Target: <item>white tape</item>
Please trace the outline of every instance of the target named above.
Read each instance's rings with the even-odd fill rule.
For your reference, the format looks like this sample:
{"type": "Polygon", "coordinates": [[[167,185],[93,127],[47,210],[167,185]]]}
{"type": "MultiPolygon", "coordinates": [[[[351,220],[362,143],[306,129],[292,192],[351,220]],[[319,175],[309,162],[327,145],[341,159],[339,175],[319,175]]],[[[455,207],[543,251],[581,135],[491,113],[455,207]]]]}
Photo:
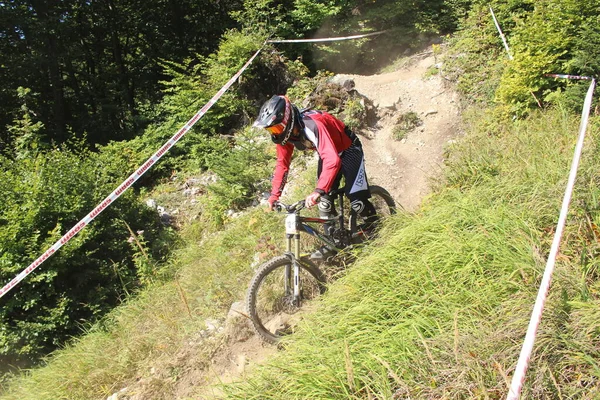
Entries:
{"type": "Polygon", "coordinates": [[[524,383],[526,371],[528,367],[535,339],[548,293],[562,235],[566,220],[569,205],[572,195],[588,122],[596,81],[593,79],[588,90],[584,103],[578,141],[576,147],[573,158],[570,172],[560,214],[549,255],[530,321],[524,342],[512,380],[510,389],[506,400],[518,400],[524,383]]]}
{"type": "Polygon", "coordinates": [[[300,39],[278,40],[267,40],[268,43],[306,43],[319,42],[338,41],[355,39],[367,37],[381,34],[387,32],[387,31],[381,31],[358,35],[339,37],[320,38],[312,39],[300,39]]]}
{"type": "Polygon", "coordinates": [[[79,222],[37,259],[0,290],[0,298],[2,297],[32,272],[47,259],[77,234],[113,202],[146,172],[173,146],[189,131],[197,121],[201,119],[204,115],[230,87],[248,67],[260,52],[262,48],[256,51],[256,52],[237,73],[199,110],[185,125],[139,168],[131,175],[114,191],[107,197],[84,218],[79,222]]]}
{"type": "Polygon", "coordinates": [[[490,7],[490,10],[496,27],[500,35],[507,53],[510,60],[514,59],[513,58],[510,51],[508,44],[504,35],[500,27],[493,11],[492,7],[490,7]]]}
{"type": "Polygon", "coordinates": [[[564,79],[583,80],[591,80],[594,78],[587,76],[572,75],[564,74],[544,74],[544,76],[552,77],[557,78],[564,79]]]}

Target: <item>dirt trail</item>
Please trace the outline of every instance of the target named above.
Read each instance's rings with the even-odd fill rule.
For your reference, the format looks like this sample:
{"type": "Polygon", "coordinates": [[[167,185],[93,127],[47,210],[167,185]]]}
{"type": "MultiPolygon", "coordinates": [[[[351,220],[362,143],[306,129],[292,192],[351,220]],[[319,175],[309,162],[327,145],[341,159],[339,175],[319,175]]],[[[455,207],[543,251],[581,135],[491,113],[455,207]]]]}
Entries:
{"type": "MultiPolygon", "coordinates": [[[[427,70],[435,65],[434,56],[430,53],[413,57],[408,65],[394,72],[371,76],[345,75],[343,77],[352,79],[358,92],[372,100],[377,107],[379,120],[375,128],[362,132],[362,140],[370,183],[384,186],[400,204],[410,211],[417,209],[421,201],[430,191],[430,179],[439,175],[443,160],[444,147],[459,134],[459,112],[457,94],[444,86],[442,79],[438,74],[425,78],[427,70]],[[392,139],[392,130],[399,115],[411,111],[417,113],[423,124],[407,134],[404,140],[399,141],[392,139]]],[[[275,346],[265,345],[254,336],[245,341],[240,341],[229,347],[213,361],[212,373],[217,382],[223,383],[241,379],[255,365],[264,361],[277,351],[275,346]]],[[[214,399],[220,393],[218,387],[203,388],[201,393],[195,393],[195,398],[214,399]]]]}
{"type": "Polygon", "coordinates": [[[367,132],[363,141],[367,170],[371,183],[385,187],[407,210],[414,211],[430,191],[430,179],[439,176],[443,161],[444,147],[459,134],[459,111],[457,94],[444,86],[442,78],[437,74],[423,79],[429,69],[436,65],[432,53],[412,57],[410,64],[394,72],[370,76],[344,75],[353,79],[359,92],[372,100],[378,108],[379,121],[375,129],[367,132]],[[392,131],[399,115],[414,111],[423,123],[407,134],[405,138],[399,141],[392,138],[392,131]]]}
{"type": "MultiPolygon", "coordinates": [[[[370,183],[385,187],[404,208],[410,211],[416,210],[425,196],[430,193],[430,179],[439,176],[443,161],[444,147],[459,134],[459,112],[457,95],[443,84],[442,78],[437,74],[426,77],[436,61],[430,52],[410,57],[410,62],[396,71],[372,76],[344,75],[339,78],[351,78],[355,83],[355,90],[373,101],[377,108],[378,121],[376,126],[360,133],[362,140],[370,183]],[[411,131],[401,140],[393,139],[392,132],[399,115],[413,111],[423,123],[411,131]]],[[[245,323],[234,323],[234,332],[228,333],[218,340],[222,341],[209,366],[190,366],[175,386],[174,398],[216,399],[221,397],[220,384],[242,380],[255,365],[263,363],[277,352],[277,347],[262,343],[251,331],[250,327],[240,328],[245,323]]],[[[136,400],[152,397],[151,393],[131,387],[128,395],[115,394],[111,399],[125,399],[136,400]]],[[[184,357],[193,364],[193,350],[188,349],[184,357]]],[[[152,385],[138,383],[138,388],[147,387],[152,385]]]]}

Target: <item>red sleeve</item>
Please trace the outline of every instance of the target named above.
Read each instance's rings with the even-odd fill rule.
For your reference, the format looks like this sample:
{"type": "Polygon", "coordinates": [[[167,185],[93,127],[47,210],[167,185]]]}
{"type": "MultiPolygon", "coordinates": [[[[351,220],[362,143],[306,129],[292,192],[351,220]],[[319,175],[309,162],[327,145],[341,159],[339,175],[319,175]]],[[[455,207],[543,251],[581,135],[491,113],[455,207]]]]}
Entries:
{"type": "Polygon", "coordinates": [[[288,172],[294,148],[294,146],[289,142],[284,145],[276,145],[277,159],[272,182],[271,198],[279,199],[287,181],[288,172]]]}
{"type": "Polygon", "coordinates": [[[317,150],[322,161],[322,170],[317,182],[316,189],[322,190],[326,193],[330,191],[337,175],[341,168],[341,161],[335,144],[329,132],[324,130],[319,132],[319,145],[317,150]]]}

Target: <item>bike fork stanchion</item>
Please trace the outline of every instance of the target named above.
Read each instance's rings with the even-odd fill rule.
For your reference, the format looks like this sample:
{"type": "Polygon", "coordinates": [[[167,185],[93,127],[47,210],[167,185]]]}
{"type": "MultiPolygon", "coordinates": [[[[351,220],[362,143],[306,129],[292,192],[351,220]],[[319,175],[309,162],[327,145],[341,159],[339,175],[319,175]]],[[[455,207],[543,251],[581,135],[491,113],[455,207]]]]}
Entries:
{"type": "Polygon", "coordinates": [[[293,259],[294,271],[294,301],[296,306],[299,307],[301,306],[300,285],[300,266],[299,262],[300,252],[300,234],[298,233],[294,235],[294,255],[293,259]]]}
{"type": "Polygon", "coordinates": [[[292,277],[291,265],[295,264],[294,256],[291,251],[291,247],[292,235],[288,234],[286,238],[287,238],[286,253],[290,259],[291,263],[285,266],[284,287],[284,291],[285,295],[290,295],[292,291],[292,284],[291,275],[292,277]]]}

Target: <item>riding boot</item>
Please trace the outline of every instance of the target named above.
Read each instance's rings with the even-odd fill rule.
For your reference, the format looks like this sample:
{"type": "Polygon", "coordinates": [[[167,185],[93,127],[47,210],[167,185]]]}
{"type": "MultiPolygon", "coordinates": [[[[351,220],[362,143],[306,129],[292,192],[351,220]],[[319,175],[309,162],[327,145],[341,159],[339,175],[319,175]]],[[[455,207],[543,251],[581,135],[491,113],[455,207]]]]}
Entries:
{"type": "MultiPolygon", "coordinates": [[[[330,219],[338,215],[334,205],[333,201],[329,195],[322,196],[318,205],[319,214],[320,218],[326,219],[330,219]]],[[[324,234],[328,236],[332,236],[335,224],[333,222],[329,222],[324,224],[324,234]]]]}
{"type": "Polygon", "coordinates": [[[353,202],[352,205],[354,210],[361,216],[363,221],[359,228],[363,230],[365,233],[369,233],[375,230],[380,218],[376,213],[376,211],[372,203],[368,200],[364,200],[363,202],[353,202]]]}

